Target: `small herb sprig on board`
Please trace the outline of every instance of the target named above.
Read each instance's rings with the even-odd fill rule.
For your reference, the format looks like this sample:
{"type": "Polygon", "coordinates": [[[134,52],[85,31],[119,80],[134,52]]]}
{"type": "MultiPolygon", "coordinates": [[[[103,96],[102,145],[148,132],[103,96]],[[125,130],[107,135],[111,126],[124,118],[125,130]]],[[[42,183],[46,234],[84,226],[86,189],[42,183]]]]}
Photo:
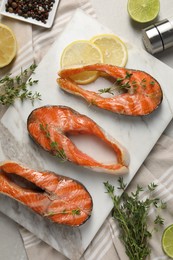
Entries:
{"type": "Polygon", "coordinates": [[[69,214],[70,216],[70,214],[74,216],[76,215],[80,215],[81,213],[81,211],[78,207],[77,209],[67,210],[65,209],[59,212],[54,212],[52,211],[44,214],[44,216],[53,216],[59,214],[69,214]]]}
{"type": "Polygon", "coordinates": [[[36,64],[32,64],[29,68],[24,70],[23,72],[21,69],[21,73],[19,75],[12,77],[11,74],[7,75],[6,75],[0,79],[0,104],[3,105],[9,105],[13,104],[16,99],[20,99],[22,102],[27,99],[31,100],[32,104],[34,104],[34,101],[37,99],[41,100],[41,96],[40,93],[36,92],[33,93],[31,90],[28,90],[28,87],[32,86],[38,83],[38,80],[32,80],[32,78],[28,79],[32,73],[34,73],[36,66],[36,64]]]}
{"type": "Polygon", "coordinates": [[[40,124],[40,130],[44,132],[46,139],[47,137],[50,141],[50,146],[52,150],[52,151],[57,158],[58,158],[63,162],[67,161],[67,158],[63,148],[60,148],[58,143],[56,141],[52,141],[51,138],[51,137],[50,133],[48,129],[48,125],[44,126],[43,124],[40,124]]]}
{"type": "MultiPolygon", "coordinates": [[[[106,189],[106,193],[108,193],[112,200],[113,204],[112,216],[118,222],[120,230],[120,238],[124,244],[126,253],[130,260],[142,260],[146,259],[146,257],[150,255],[151,250],[149,244],[149,240],[152,236],[152,231],[148,231],[148,221],[149,209],[153,206],[158,209],[159,208],[165,208],[166,204],[162,202],[159,198],[153,198],[152,195],[153,192],[156,188],[158,186],[152,183],[147,187],[150,195],[144,200],[140,200],[139,196],[143,189],[142,187],[138,185],[135,192],[131,192],[130,196],[125,190],[126,186],[123,181],[123,177],[118,179],[119,185],[118,189],[122,190],[123,192],[122,196],[115,195],[114,188],[109,182],[105,182],[104,185],[106,189]]],[[[154,223],[154,229],[152,230],[157,230],[155,225],[163,225],[164,221],[157,213],[154,223]]]]}
{"type": "Polygon", "coordinates": [[[147,83],[147,82],[146,78],[144,78],[139,82],[138,82],[135,80],[130,81],[131,77],[132,77],[133,73],[130,73],[126,72],[126,76],[122,78],[117,78],[110,87],[98,90],[99,94],[110,93],[108,94],[115,95],[114,90],[118,90],[120,93],[120,91],[127,92],[130,94],[135,94],[137,90],[137,88],[140,86],[144,89],[148,86],[145,84],[149,84],[151,88],[152,87],[155,85],[155,81],[151,80],[151,81],[147,83]]]}
{"type": "Polygon", "coordinates": [[[133,74],[131,73],[126,72],[126,76],[123,78],[117,78],[111,87],[106,88],[102,89],[100,89],[97,91],[101,94],[106,93],[110,93],[108,94],[114,95],[114,92],[112,92],[116,89],[120,91],[126,91],[132,93],[130,92],[135,92],[136,88],[137,88],[137,84],[136,81],[132,81],[130,85],[130,79],[133,74]]]}

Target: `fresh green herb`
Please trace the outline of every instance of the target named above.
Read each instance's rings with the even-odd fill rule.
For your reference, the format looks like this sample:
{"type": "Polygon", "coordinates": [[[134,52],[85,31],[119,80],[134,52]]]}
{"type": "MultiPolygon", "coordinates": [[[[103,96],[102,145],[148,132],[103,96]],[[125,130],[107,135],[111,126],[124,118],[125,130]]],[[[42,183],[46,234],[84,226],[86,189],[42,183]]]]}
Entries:
{"type": "Polygon", "coordinates": [[[50,138],[50,134],[48,130],[48,125],[46,124],[45,128],[42,123],[41,125],[40,123],[40,130],[44,131],[47,138],[50,138]]]}
{"type": "Polygon", "coordinates": [[[22,69],[20,74],[14,77],[11,76],[11,74],[7,75],[0,79],[0,104],[3,105],[9,105],[13,104],[16,99],[20,99],[22,102],[27,99],[29,99],[32,103],[33,104],[36,99],[41,100],[41,96],[40,93],[36,92],[34,93],[30,90],[28,90],[28,87],[30,87],[38,83],[38,80],[32,80],[32,78],[28,79],[32,73],[34,73],[36,66],[35,64],[32,64],[29,68],[24,70],[23,72],[22,69]]]}
{"type": "Polygon", "coordinates": [[[156,82],[152,81],[151,80],[150,85],[154,85],[153,86],[156,84],[154,83],[156,82]]]}
{"type": "MultiPolygon", "coordinates": [[[[121,82],[125,79],[123,78],[117,78],[116,81],[117,84],[121,84],[121,82]]],[[[126,77],[125,76],[125,78],[126,78],[126,77]]]]}
{"type": "Polygon", "coordinates": [[[158,215],[157,215],[154,221],[155,224],[163,225],[164,223],[164,219],[162,218],[158,215]]]}
{"type": "Polygon", "coordinates": [[[166,209],[167,205],[166,202],[160,201],[160,208],[162,209],[166,209]]]}
{"type": "Polygon", "coordinates": [[[107,93],[114,95],[113,91],[112,93],[112,88],[110,87],[102,89],[100,89],[98,90],[100,94],[107,93]]]}
{"type": "Polygon", "coordinates": [[[141,84],[142,83],[146,82],[146,78],[144,78],[141,80],[141,84]]]}
{"type": "MultiPolygon", "coordinates": [[[[135,192],[131,192],[130,195],[125,191],[126,185],[123,181],[123,177],[118,179],[119,185],[118,189],[123,190],[122,196],[115,195],[115,191],[114,186],[105,181],[104,185],[106,189],[106,193],[108,193],[111,198],[113,202],[113,206],[112,215],[118,222],[120,229],[120,237],[125,247],[126,253],[130,260],[142,260],[146,259],[146,257],[150,255],[149,239],[151,238],[152,234],[148,229],[148,225],[147,223],[149,211],[150,207],[153,206],[157,208],[164,208],[161,206],[167,206],[158,198],[153,198],[153,192],[157,186],[152,182],[148,187],[149,196],[144,200],[140,200],[139,195],[145,189],[138,185],[135,192]],[[160,202],[160,207],[158,206],[160,202]]],[[[156,225],[163,225],[164,221],[158,214],[154,221],[154,230],[156,230],[156,225]]]]}
{"type": "Polygon", "coordinates": [[[130,83],[130,79],[133,74],[128,72],[127,70],[126,73],[125,77],[121,78],[117,78],[111,87],[106,88],[104,89],[100,89],[98,90],[100,94],[107,93],[109,93],[113,95],[113,90],[117,89],[121,91],[123,90],[127,91],[131,94],[133,94],[137,88],[137,83],[136,81],[132,81],[131,85],[130,83]]]}
{"type": "Polygon", "coordinates": [[[48,138],[50,141],[50,146],[54,155],[58,158],[63,162],[67,161],[67,158],[63,148],[59,147],[59,145],[56,141],[52,141],[50,133],[48,129],[48,127],[47,123],[45,127],[43,124],[40,124],[40,130],[43,131],[47,139],[48,138]]]}
{"type": "Polygon", "coordinates": [[[129,90],[131,87],[129,83],[129,81],[128,81],[123,84],[121,84],[118,86],[120,90],[124,89],[125,90],[129,90]]]}
{"type": "MultiPolygon", "coordinates": [[[[55,142],[51,142],[50,147],[51,145],[52,150],[53,149],[57,148],[57,144],[58,146],[57,142],[53,141],[55,142]]],[[[50,134],[49,135],[50,137],[50,134]]]]}
{"type": "Polygon", "coordinates": [[[132,82],[132,85],[137,85],[137,83],[134,79],[132,82]]]}
{"type": "Polygon", "coordinates": [[[51,142],[50,145],[53,150],[55,150],[55,156],[63,161],[66,161],[67,159],[67,158],[63,149],[64,148],[60,148],[59,149],[58,144],[57,142],[51,142]]]}
{"type": "Polygon", "coordinates": [[[146,78],[143,78],[140,83],[141,86],[144,90],[146,87],[146,81],[147,83],[146,78]]]}
{"type": "Polygon", "coordinates": [[[126,72],[126,77],[124,78],[129,79],[133,74],[128,72],[127,70],[126,72]]]}
{"type": "Polygon", "coordinates": [[[81,214],[80,209],[76,209],[72,210],[72,215],[80,215],[81,214]]]}
{"type": "MultiPolygon", "coordinates": [[[[119,184],[119,188],[118,186],[117,188],[124,191],[126,187],[126,185],[123,181],[123,178],[120,177],[118,180],[119,184]]],[[[114,187],[112,187],[112,191],[114,191],[114,187]]]]}
{"type": "Polygon", "coordinates": [[[157,187],[157,185],[153,183],[152,183],[149,185],[148,186],[149,191],[154,191],[157,187]]]}
{"type": "Polygon", "coordinates": [[[98,90],[99,94],[110,93],[108,94],[114,95],[113,91],[115,88],[114,84],[113,86],[107,88],[101,89],[98,90]]]}
{"type": "Polygon", "coordinates": [[[59,214],[72,214],[73,216],[76,215],[80,215],[81,213],[80,209],[76,209],[70,210],[63,209],[63,210],[59,212],[55,212],[51,211],[47,213],[44,214],[44,216],[51,216],[59,214]]]}

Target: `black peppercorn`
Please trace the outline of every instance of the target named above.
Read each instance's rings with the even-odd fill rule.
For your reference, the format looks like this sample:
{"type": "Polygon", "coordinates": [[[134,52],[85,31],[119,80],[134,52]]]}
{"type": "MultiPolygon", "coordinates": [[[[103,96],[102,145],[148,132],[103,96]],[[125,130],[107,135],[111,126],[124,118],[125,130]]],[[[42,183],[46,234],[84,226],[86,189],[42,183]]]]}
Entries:
{"type": "Polygon", "coordinates": [[[14,11],[12,7],[9,7],[7,10],[8,12],[13,13],[14,11]]]}
{"type": "Polygon", "coordinates": [[[21,15],[23,14],[21,13],[23,13],[21,9],[18,9],[18,14],[21,15]]]}
{"type": "Polygon", "coordinates": [[[55,0],[43,0],[45,1],[37,0],[8,0],[6,6],[6,11],[11,13],[15,13],[26,18],[30,17],[37,20],[42,22],[45,23],[49,16],[49,12],[50,13],[55,2],[55,0]]]}
{"type": "Polygon", "coordinates": [[[17,6],[18,6],[16,2],[12,2],[11,5],[14,10],[17,6]]]}

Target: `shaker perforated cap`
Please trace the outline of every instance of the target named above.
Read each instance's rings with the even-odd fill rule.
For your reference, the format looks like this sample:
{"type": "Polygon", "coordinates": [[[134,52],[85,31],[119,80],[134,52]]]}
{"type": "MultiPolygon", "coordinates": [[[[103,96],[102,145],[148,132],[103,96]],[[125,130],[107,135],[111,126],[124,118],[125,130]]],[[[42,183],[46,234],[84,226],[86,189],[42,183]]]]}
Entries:
{"type": "Polygon", "coordinates": [[[168,48],[173,46],[173,24],[167,19],[164,20],[148,27],[142,30],[142,39],[145,46],[146,50],[152,54],[158,53],[163,51],[168,48]]]}

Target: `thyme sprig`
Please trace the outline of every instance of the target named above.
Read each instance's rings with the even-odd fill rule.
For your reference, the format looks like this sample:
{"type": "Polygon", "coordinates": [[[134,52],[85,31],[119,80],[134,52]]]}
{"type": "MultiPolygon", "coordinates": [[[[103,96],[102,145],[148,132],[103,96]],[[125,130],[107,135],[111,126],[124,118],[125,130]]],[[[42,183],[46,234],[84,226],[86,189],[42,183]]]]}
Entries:
{"type": "Polygon", "coordinates": [[[107,87],[109,88],[100,89],[98,90],[100,94],[107,93],[112,94],[110,95],[114,95],[112,87],[107,87]]]}
{"type": "Polygon", "coordinates": [[[51,211],[47,213],[44,214],[44,216],[53,216],[59,214],[70,214],[74,216],[76,215],[80,215],[81,214],[81,210],[78,208],[76,209],[69,210],[65,209],[64,209],[61,211],[57,212],[51,211]]]}
{"type": "Polygon", "coordinates": [[[56,141],[52,141],[52,139],[50,133],[48,129],[48,125],[44,126],[43,124],[40,124],[40,130],[43,131],[47,139],[48,138],[50,141],[50,146],[54,155],[55,156],[61,160],[63,162],[67,161],[67,157],[63,148],[59,147],[59,145],[56,141]]]}
{"type": "Polygon", "coordinates": [[[135,92],[136,88],[137,88],[137,84],[136,81],[132,81],[130,85],[130,79],[133,74],[128,72],[127,70],[126,73],[125,77],[121,78],[117,78],[113,84],[113,85],[107,88],[101,89],[100,89],[97,91],[101,94],[106,93],[110,93],[108,94],[114,95],[114,90],[117,89],[120,91],[126,91],[131,92],[129,93],[135,92]]]}
{"type": "Polygon", "coordinates": [[[112,200],[113,204],[112,216],[118,222],[120,230],[120,238],[124,244],[126,253],[130,260],[143,260],[150,255],[151,250],[149,244],[149,240],[152,236],[153,230],[157,231],[156,225],[163,225],[164,221],[158,213],[154,221],[154,226],[152,231],[148,231],[148,217],[151,206],[153,206],[158,209],[162,209],[166,207],[166,204],[162,202],[159,198],[154,198],[152,195],[158,185],[151,183],[147,188],[149,192],[149,196],[144,200],[140,200],[139,196],[144,189],[141,186],[137,185],[136,191],[129,194],[125,191],[126,185],[123,181],[123,177],[118,179],[119,185],[118,189],[122,190],[123,192],[122,196],[115,195],[115,188],[108,182],[104,183],[106,190],[112,200]]]}
{"type": "Polygon", "coordinates": [[[33,93],[32,91],[28,89],[30,87],[37,84],[39,80],[34,80],[31,78],[29,78],[32,73],[34,73],[36,66],[36,64],[32,64],[28,69],[22,70],[21,68],[21,71],[19,75],[13,77],[11,74],[6,75],[0,79],[0,104],[3,105],[9,105],[13,104],[16,99],[20,99],[22,102],[27,99],[31,101],[33,105],[36,99],[41,100],[41,96],[40,93],[36,92],[33,93]]]}

